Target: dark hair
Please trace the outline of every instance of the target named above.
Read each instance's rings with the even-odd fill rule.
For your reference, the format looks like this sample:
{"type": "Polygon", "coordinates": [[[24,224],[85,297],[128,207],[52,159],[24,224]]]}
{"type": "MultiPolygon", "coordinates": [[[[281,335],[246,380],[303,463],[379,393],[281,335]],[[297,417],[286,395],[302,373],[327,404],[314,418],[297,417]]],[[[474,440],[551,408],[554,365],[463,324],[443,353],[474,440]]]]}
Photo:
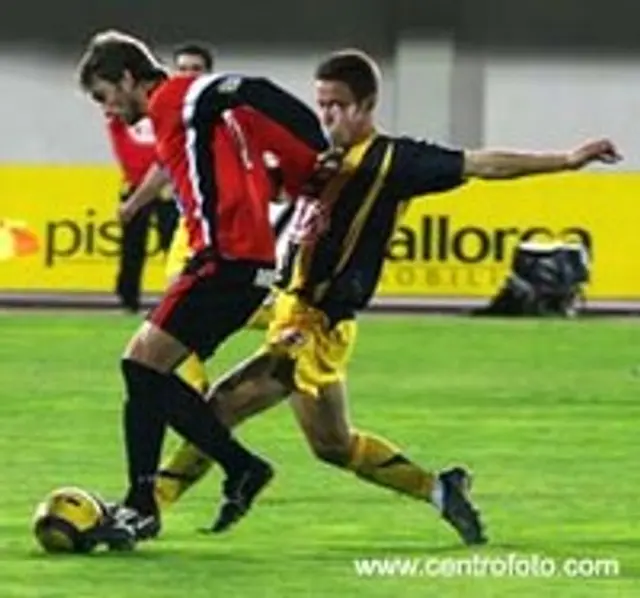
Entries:
{"type": "Polygon", "coordinates": [[[110,30],[94,35],[79,63],[78,70],[78,75],[80,86],[87,91],[96,77],[117,84],[122,78],[125,71],[129,71],[136,82],[143,81],[153,81],[167,77],[166,71],[144,43],[132,36],[114,30],[110,30]]]}
{"type": "Polygon", "coordinates": [[[214,59],[212,50],[207,45],[196,42],[187,42],[176,47],[173,52],[173,56],[174,62],[180,55],[191,55],[200,57],[202,59],[207,71],[212,71],[214,59]]]}
{"type": "Polygon", "coordinates": [[[357,102],[372,98],[375,104],[379,90],[380,80],[379,68],[373,59],[363,52],[358,50],[341,50],[330,55],[320,63],[316,69],[315,76],[317,80],[342,82],[349,87],[357,102]]]}

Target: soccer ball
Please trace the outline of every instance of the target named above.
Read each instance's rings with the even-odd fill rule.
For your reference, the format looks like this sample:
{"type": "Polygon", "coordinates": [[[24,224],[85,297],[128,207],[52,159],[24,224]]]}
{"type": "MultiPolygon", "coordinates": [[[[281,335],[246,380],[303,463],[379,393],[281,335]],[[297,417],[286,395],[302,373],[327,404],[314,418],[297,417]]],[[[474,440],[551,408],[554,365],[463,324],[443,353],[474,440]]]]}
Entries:
{"type": "Polygon", "coordinates": [[[46,552],[55,553],[89,553],[95,548],[98,542],[96,532],[104,522],[107,510],[103,500],[91,493],[76,487],[64,487],[53,491],[37,506],[33,518],[33,532],[38,543],[46,552]]]}

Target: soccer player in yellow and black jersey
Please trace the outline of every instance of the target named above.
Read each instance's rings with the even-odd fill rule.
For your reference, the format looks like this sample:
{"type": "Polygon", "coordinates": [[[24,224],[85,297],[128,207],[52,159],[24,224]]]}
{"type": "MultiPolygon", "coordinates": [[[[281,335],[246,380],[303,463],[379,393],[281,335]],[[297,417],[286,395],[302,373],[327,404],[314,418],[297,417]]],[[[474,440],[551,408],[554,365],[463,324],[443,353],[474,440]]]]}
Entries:
{"type": "Polygon", "coordinates": [[[480,517],[469,499],[469,472],[460,467],[433,473],[410,460],[400,449],[384,439],[352,426],[347,417],[346,369],[356,338],[356,313],[367,305],[377,285],[387,245],[399,214],[413,197],[455,189],[470,178],[503,179],[579,169],[593,162],[613,163],[619,159],[615,146],[608,140],[589,142],[572,151],[560,153],[538,153],[454,150],[405,137],[392,137],[377,130],[373,120],[380,80],[377,65],[366,55],[358,51],[340,51],[323,60],[315,73],[316,101],[322,120],[335,142],[346,150],[341,169],[318,198],[299,199],[294,220],[290,251],[264,348],[215,385],[209,399],[227,425],[234,425],[287,397],[313,453],[324,462],[351,471],[364,480],[432,504],[468,545],[486,541],[480,517]]]}

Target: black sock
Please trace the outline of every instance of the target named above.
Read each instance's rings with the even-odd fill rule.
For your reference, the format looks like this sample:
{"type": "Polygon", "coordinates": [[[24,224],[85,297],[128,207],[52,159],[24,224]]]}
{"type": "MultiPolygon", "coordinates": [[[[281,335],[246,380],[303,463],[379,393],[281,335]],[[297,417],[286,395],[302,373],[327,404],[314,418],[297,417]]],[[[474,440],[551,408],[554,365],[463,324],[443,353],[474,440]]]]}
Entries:
{"type": "Polygon", "coordinates": [[[154,497],[154,480],[161,454],[162,446],[167,425],[166,420],[163,381],[163,376],[144,365],[128,359],[122,359],[122,369],[126,385],[127,399],[124,408],[124,429],[130,487],[124,502],[128,506],[132,507],[144,514],[156,513],[157,509],[154,497]]]}
{"type": "Polygon", "coordinates": [[[201,395],[177,376],[173,374],[165,377],[167,382],[167,392],[165,404],[167,423],[182,436],[204,453],[219,463],[228,475],[233,476],[234,472],[244,469],[256,457],[232,437],[229,429],[221,422],[210,406],[201,395]]]}

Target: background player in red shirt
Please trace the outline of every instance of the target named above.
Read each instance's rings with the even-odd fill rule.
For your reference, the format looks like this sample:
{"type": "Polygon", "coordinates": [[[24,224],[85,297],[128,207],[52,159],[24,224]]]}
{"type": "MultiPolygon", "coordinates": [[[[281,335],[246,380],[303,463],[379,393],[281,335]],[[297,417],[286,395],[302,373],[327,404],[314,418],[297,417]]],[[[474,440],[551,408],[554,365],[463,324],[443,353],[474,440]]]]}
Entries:
{"type": "Polygon", "coordinates": [[[193,259],[130,341],[121,363],[127,393],[124,421],[130,485],[121,511],[139,539],[156,535],[161,524],[154,496],[155,477],[165,430],[168,424],[203,452],[220,463],[225,472],[224,497],[215,531],[223,531],[243,516],[272,475],[272,467],[238,443],[197,392],[172,373],[192,350],[205,360],[229,336],[242,327],[267,294],[273,280],[275,261],[274,235],[268,217],[268,203],[275,190],[262,156],[269,151],[279,159],[285,191],[295,198],[314,173],[319,153],[329,146],[317,118],[308,107],[266,79],[236,75],[169,78],[145,45],[134,38],[111,31],[93,37],[79,65],[80,85],[97,102],[130,124],[149,114],[156,134],[156,153],[161,165],[169,172],[186,222],[193,259]]]}
{"type": "MultiPolygon", "coordinates": [[[[178,213],[169,189],[163,184],[153,188],[149,201],[133,217],[123,224],[120,257],[116,285],[116,293],[123,307],[132,312],[138,312],[140,305],[141,283],[144,264],[146,256],[149,231],[152,220],[155,220],[159,241],[159,247],[165,254],[168,250],[176,227],[178,213]]],[[[129,125],[116,115],[105,109],[107,128],[112,148],[123,175],[124,188],[121,194],[121,202],[125,204],[131,193],[143,183],[149,169],[155,162],[155,138],[149,118],[143,118],[134,124],[129,125]]]]}
{"type": "Polygon", "coordinates": [[[186,42],[174,48],[173,55],[174,69],[176,73],[184,75],[195,75],[209,73],[213,70],[213,52],[204,44],[197,42],[186,42]]]}

